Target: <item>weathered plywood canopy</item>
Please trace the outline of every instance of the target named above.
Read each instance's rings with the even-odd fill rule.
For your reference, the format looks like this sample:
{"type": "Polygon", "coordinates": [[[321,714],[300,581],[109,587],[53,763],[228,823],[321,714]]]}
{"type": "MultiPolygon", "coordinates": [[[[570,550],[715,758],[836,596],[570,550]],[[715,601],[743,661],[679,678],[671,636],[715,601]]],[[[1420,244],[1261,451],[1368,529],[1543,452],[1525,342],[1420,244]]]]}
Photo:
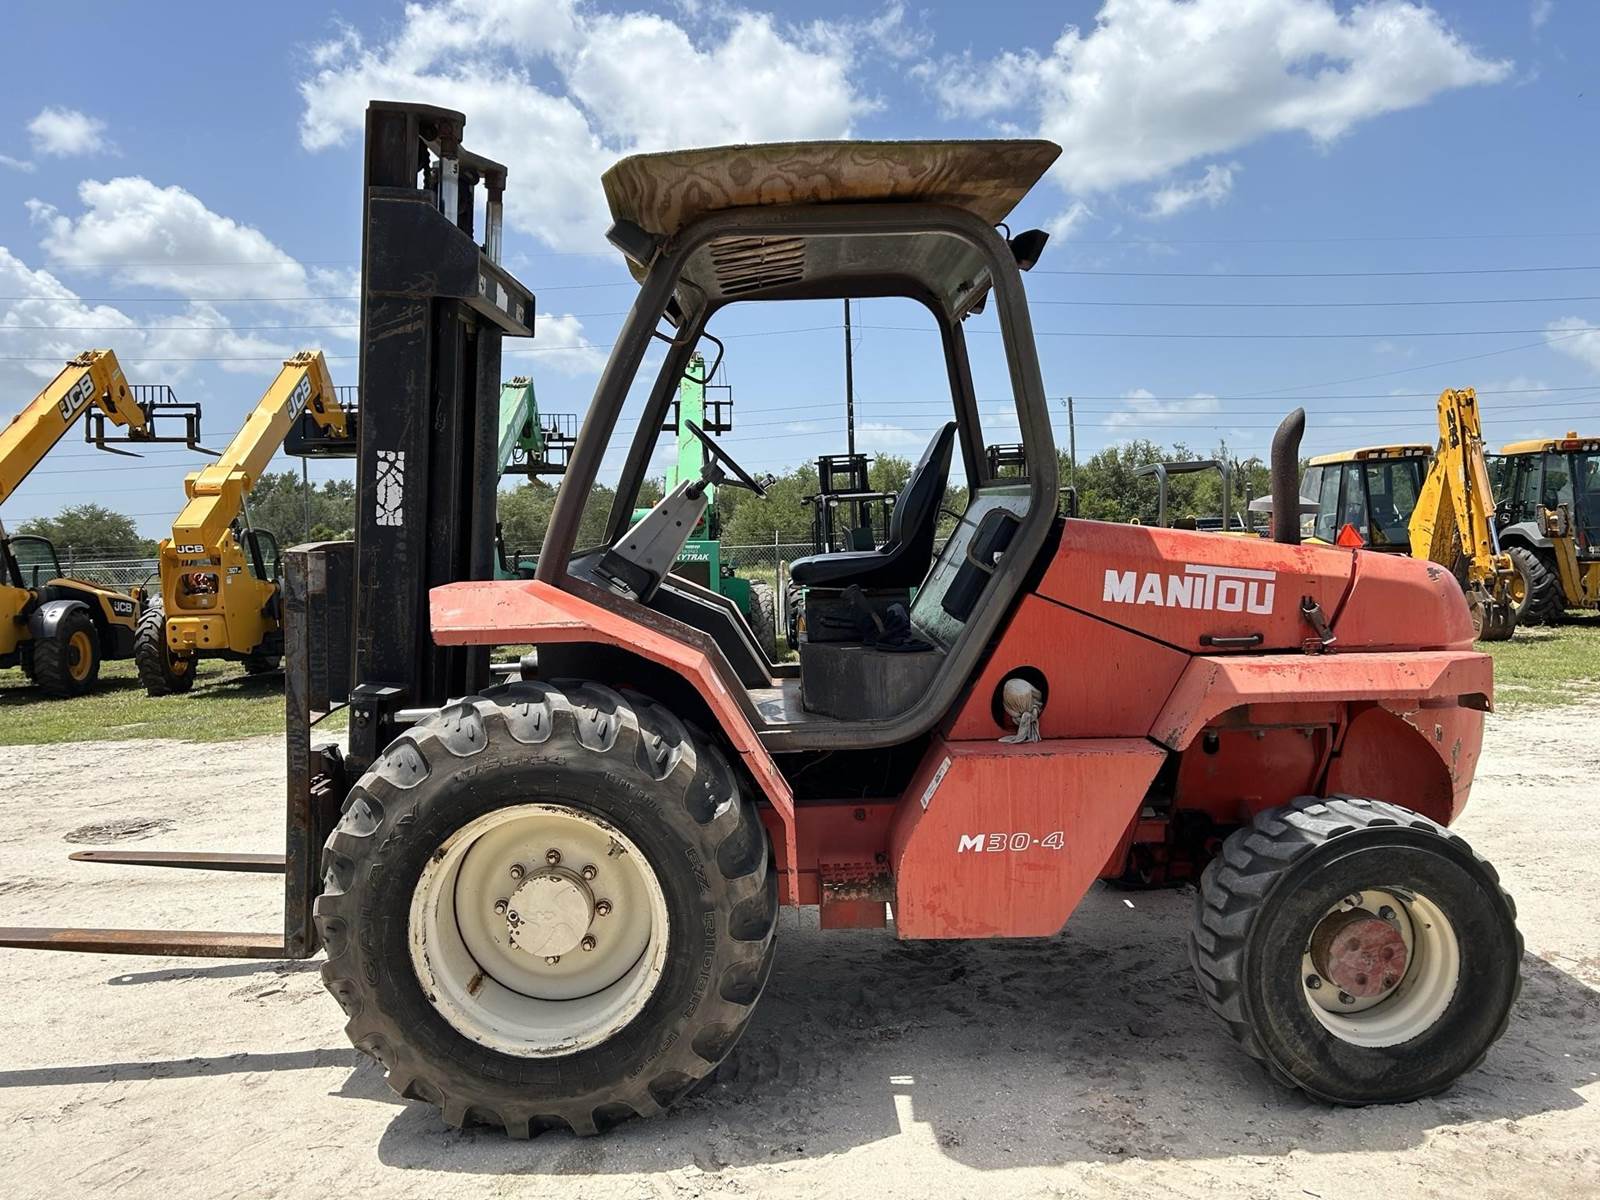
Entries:
{"type": "Polygon", "coordinates": [[[601,179],[614,220],[629,220],[655,235],[672,236],[702,215],[723,209],[760,205],[817,204],[872,201],[910,201],[947,204],[967,209],[991,224],[1002,222],[1061,152],[1056,144],[1041,140],[978,140],[970,141],[829,141],[755,144],[636,155],[621,159],[601,179]]]}
{"type": "MultiPolygon", "coordinates": [[[[830,141],[748,145],[631,156],[618,162],[602,178],[613,219],[632,223],[657,236],[670,238],[709,213],[739,208],[900,202],[947,205],[964,209],[991,226],[1003,221],[1061,152],[1054,143],[1035,140],[895,142],[830,141]]],[[[979,296],[988,285],[980,255],[974,246],[950,235],[910,236],[903,233],[881,237],[789,236],[723,237],[695,252],[682,273],[679,297],[688,305],[737,299],[780,298],[806,288],[811,295],[848,294],[865,280],[903,280],[952,309],[979,296]]],[[[641,280],[645,271],[630,261],[630,270],[641,280]]]]}

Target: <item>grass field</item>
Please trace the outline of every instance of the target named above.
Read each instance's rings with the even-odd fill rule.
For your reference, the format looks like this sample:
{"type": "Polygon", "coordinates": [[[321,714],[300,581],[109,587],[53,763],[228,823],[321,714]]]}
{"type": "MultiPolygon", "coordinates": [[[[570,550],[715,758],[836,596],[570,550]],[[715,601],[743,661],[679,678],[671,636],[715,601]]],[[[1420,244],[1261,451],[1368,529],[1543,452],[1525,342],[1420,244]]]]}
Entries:
{"type": "MultiPolygon", "coordinates": [[[[283,731],[283,676],[278,673],[255,677],[247,675],[239,662],[202,661],[194,688],[188,695],[148,697],[139,684],[132,661],[103,662],[99,687],[88,696],[66,700],[50,699],[28,683],[20,670],[0,671],[0,746],[170,737],[209,743],[283,731]]],[[[320,729],[344,720],[341,714],[329,718],[320,729]]]]}
{"type": "Polygon", "coordinates": [[[1600,613],[1574,614],[1560,627],[1520,627],[1509,641],[1485,645],[1495,658],[1495,700],[1497,709],[1512,710],[1568,704],[1600,694],[1600,613]]]}

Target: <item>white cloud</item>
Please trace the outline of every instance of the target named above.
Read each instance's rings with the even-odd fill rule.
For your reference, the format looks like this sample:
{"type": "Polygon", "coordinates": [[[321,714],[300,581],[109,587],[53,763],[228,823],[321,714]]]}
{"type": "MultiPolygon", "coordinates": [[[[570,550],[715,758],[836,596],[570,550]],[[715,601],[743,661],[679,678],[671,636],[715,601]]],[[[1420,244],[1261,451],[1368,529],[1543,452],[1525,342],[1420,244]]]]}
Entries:
{"type": "Polygon", "coordinates": [[[1600,373],[1600,331],[1595,331],[1596,322],[1575,316],[1570,316],[1551,322],[1547,327],[1547,341],[1553,349],[1584,364],[1600,373]]]}
{"type": "Polygon", "coordinates": [[[1242,169],[1237,162],[1226,165],[1214,164],[1207,165],[1199,177],[1186,181],[1175,181],[1154,192],[1150,198],[1150,205],[1147,215],[1157,219],[1172,216],[1202,202],[1214,209],[1232,193],[1235,173],[1242,169]]]}
{"type": "Polygon", "coordinates": [[[1122,408],[1107,415],[1100,424],[1107,430],[1129,432],[1140,432],[1157,425],[1183,422],[1189,418],[1219,414],[1222,407],[1217,396],[1206,393],[1196,393],[1184,399],[1158,398],[1147,389],[1139,388],[1123,393],[1122,408]]]}
{"type": "Polygon", "coordinates": [[[1083,225],[1095,215],[1083,201],[1079,200],[1073,202],[1063,211],[1047,222],[1046,229],[1052,238],[1068,239],[1083,225]]]}
{"type": "Polygon", "coordinates": [[[87,302],[48,271],[29,267],[6,248],[0,246],[0,294],[21,298],[8,303],[0,319],[0,387],[9,395],[30,395],[60,370],[65,361],[90,346],[112,346],[132,382],[174,382],[193,372],[198,360],[211,357],[264,360],[222,363],[225,369],[254,373],[268,372],[295,347],[230,328],[226,319],[210,304],[191,304],[178,312],[137,320],[115,306],[87,302]]]}
{"type": "MultiPolygon", "coordinates": [[[[26,202],[33,221],[43,230],[41,244],[54,265],[76,271],[102,273],[120,284],[153,288],[205,302],[254,296],[303,318],[308,324],[354,326],[358,310],[348,301],[306,298],[352,295],[358,287],[355,271],[306,267],[260,231],[212,211],[198,197],[178,186],[161,187],[142,177],[123,177],[105,181],[85,180],[77,191],[84,210],[74,217],[39,199],[26,202]]],[[[353,340],[356,331],[352,327],[317,331],[318,338],[295,334],[297,341],[318,341],[326,334],[353,340]]]]}
{"type": "Polygon", "coordinates": [[[574,314],[537,313],[534,323],[535,335],[531,343],[520,340],[507,341],[504,352],[507,358],[527,358],[535,374],[546,369],[552,369],[565,374],[579,376],[597,374],[604,365],[607,357],[606,350],[593,344],[584,334],[581,321],[574,314]]]}
{"type": "Polygon", "coordinates": [[[557,248],[599,247],[607,221],[598,176],[622,154],[690,145],[845,136],[856,118],[876,105],[849,78],[857,47],[908,34],[893,7],[878,22],[782,26],[768,15],[718,6],[692,31],[671,19],[639,12],[603,13],[563,0],[435,0],[408,5],[401,28],[374,45],[349,28],[311,52],[316,72],[302,84],[301,144],[313,151],[340,144],[361,129],[366,103],[373,96],[402,96],[457,109],[468,114],[467,144],[507,164],[514,180],[507,196],[507,222],[557,248]]]}
{"type": "Polygon", "coordinates": [[[104,136],[105,122],[76,110],[56,107],[46,107],[37,114],[27,127],[36,152],[57,157],[77,156],[105,151],[111,148],[104,136]]]}
{"type": "Polygon", "coordinates": [[[1531,27],[1536,32],[1542,29],[1549,19],[1553,12],[1554,4],[1553,0],[1531,0],[1529,16],[1531,27]]]}
{"type": "Polygon", "coordinates": [[[947,115],[991,118],[1015,111],[1030,113],[1039,132],[1063,145],[1053,176],[1071,193],[1091,193],[1158,179],[1199,158],[1224,154],[1271,134],[1298,132],[1325,146],[1375,116],[1421,105],[1446,90],[1505,80],[1512,64],[1482,57],[1452,32],[1432,9],[1410,0],[1370,0],[1341,13],[1330,0],[1105,0],[1090,31],[1069,26],[1046,54],[1009,51],[983,64],[954,60],[924,74],[947,115]]]}
{"type": "Polygon", "coordinates": [[[8,155],[0,154],[0,166],[24,173],[33,173],[36,168],[34,163],[30,161],[16,158],[8,155]]]}

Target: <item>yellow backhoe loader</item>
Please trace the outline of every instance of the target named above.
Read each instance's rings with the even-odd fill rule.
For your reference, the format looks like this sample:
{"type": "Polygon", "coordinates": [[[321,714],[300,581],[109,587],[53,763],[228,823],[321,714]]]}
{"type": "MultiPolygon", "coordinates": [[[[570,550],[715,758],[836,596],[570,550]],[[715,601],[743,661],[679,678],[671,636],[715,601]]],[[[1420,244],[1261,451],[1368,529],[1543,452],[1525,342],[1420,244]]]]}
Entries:
{"type": "MultiPolygon", "coordinates": [[[[132,657],[135,627],[144,598],[142,589],[121,591],[64,576],[52,542],[36,535],[9,535],[0,522],[0,668],[18,667],[46,693],[63,698],[83,694],[95,687],[102,660],[132,657]]],[[[80,417],[85,419],[85,442],[109,453],[130,454],[116,444],[179,442],[198,450],[200,406],[176,402],[165,385],[129,385],[112,350],[89,350],[77,356],[0,433],[0,502],[6,501],[80,417]],[[157,424],[174,417],[184,421],[182,437],[159,436],[157,424]]]]}
{"type": "Polygon", "coordinates": [[[1437,446],[1409,444],[1373,447],[1312,458],[1302,478],[1301,497],[1316,504],[1314,539],[1429,559],[1451,571],[1466,591],[1477,637],[1491,641],[1509,639],[1516,625],[1519,577],[1510,556],[1502,551],[1494,524],[1495,501],[1483,448],[1480,417],[1473,388],[1442,391],[1437,404],[1439,439],[1437,446]]]}
{"type": "Polygon", "coordinates": [[[185,479],[187,502],[159,549],[160,602],[150,604],[139,618],[134,638],[134,654],[141,682],[150,696],[184,692],[192,688],[197,661],[205,655],[241,661],[251,675],[276,670],[281,660],[279,549],[271,532],[253,527],[247,506],[250,490],[292,431],[305,430],[291,452],[321,456],[351,456],[356,448],[354,415],[339,404],[322,352],[304,352],[286,361],[270,387],[217,461],[185,479]]]}
{"type": "Polygon", "coordinates": [[[1583,437],[1571,431],[1565,437],[1527,440],[1505,446],[1490,462],[1501,500],[1495,514],[1499,535],[1519,572],[1519,619],[1530,624],[1559,622],[1568,609],[1592,609],[1600,605],[1600,437],[1583,437]]]}

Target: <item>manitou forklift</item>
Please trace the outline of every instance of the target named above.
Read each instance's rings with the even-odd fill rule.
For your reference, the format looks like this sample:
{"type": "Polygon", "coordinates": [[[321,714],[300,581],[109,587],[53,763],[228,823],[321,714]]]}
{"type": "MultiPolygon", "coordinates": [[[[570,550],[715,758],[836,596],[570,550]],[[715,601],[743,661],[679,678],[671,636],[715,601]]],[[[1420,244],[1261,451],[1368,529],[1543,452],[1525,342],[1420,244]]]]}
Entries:
{"type": "MultiPolygon", "coordinates": [[[[122,591],[64,575],[54,545],[38,535],[9,535],[0,522],[0,668],[20,666],[27,677],[47,695],[66,698],[85,694],[96,686],[102,661],[133,658],[137,623],[146,601],[143,588],[122,591]]],[[[129,385],[112,350],[89,350],[70,360],[46,388],[0,432],[0,501],[7,499],[81,417],[85,422],[85,443],[110,453],[137,456],[116,446],[180,443],[198,451],[200,406],[176,401],[166,385],[129,385]],[[163,435],[159,430],[175,419],[183,424],[182,436],[163,435]]]]}
{"type": "MultiPolygon", "coordinates": [[[[996,230],[1059,154],[1050,142],[797,143],[631,156],[604,175],[616,244],[641,284],[579,433],[532,580],[491,580],[496,403],[502,337],[528,335],[533,297],[495,262],[504,171],[462,150],[460,113],[377,103],[368,109],[357,539],[290,550],[285,588],[289,814],[284,871],[286,927],[281,935],[77,929],[0,930],[0,945],[97,952],[304,958],[325,947],[323,974],[355,1046],[378,1061],[398,1094],[438,1107],[447,1123],[591,1134],[627,1117],[658,1114],[705,1081],[741,1035],[770,976],[780,905],[813,905],[825,929],[886,927],[902,940],[1054,936],[1097,879],[1122,877],[1136,852],[1200,880],[1189,946],[1201,995],[1241,1046],[1280,1079],[1335,1104],[1390,1103],[1435,1094],[1477,1063],[1507,1026],[1523,945],[1495,872],[1446,828],[1467,802],[1493,685],[1459,586],[1430,563],[1299,543],[1295,469],[1304,413],[1289,417],[1273,442],[1274,541],[1058,517],[1057,456],[1019,268],[1038,257],[1044,235],[996,230]],[[943,548],[822,555],[808,585],[901,613],[900,635],[802,642],[798,663],[765,662],[733,604],[670,573],[713,485],[764,488],[704,431],[705,467],[632,519],[675,394],[708,325],[725,306],[864,296],[912,296],[937,322],[951,413],[913,477],[964,473],[968,504],[943,548]],[[962,321],[984,304],[998,318],[1027,472],[991,476],[962,321]],[[603,537],[578,547],[580,521],[640,371],[645,374],[603,537]],[[347,702],[349,747],[312,744],[310,720],[347,702]],[[497,683],[492,647],[533,644],[497,683]],[[487,184],[485,243],[474,239],[476,182],[487,184]]],[[[185,866],[250,866],[241,856],[188,856],[185,866]]]]}

